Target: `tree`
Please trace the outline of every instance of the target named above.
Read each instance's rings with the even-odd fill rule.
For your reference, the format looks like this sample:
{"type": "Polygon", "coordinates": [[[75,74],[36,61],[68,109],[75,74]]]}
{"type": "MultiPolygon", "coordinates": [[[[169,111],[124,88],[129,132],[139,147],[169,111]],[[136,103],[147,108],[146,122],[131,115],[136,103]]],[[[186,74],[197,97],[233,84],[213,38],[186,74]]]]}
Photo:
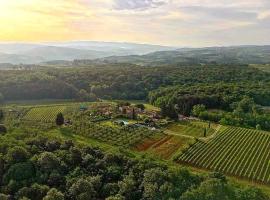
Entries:
{"type": "Polygon", "coordinates": [[[231,106],[234,110],[234,113],[238,115],[239,116],[241,116],[243,112],[244,113],[249,113],[258,112],[259,108],[257,108],[253,99],[247,96],[244,96],[241,101],[237,102],[231,104],[231,106]]]}
{"type": "Polygon", "coordinates": [[[167,195],[171,189],[171,185],[169,182],[167,172],[159,168],[155,169],[154,167],[154,169],[150,169],[145,171],[144,176],[144,180],[143,178],[142,184],[144,191],[143,195],[145,199],[162,199],[159,197],[163,197],[167,195]]]}
{"type": "Polygon", "coordinates": [[[43,152],[39,157],[37,161],[38,161],[38,165],[45,171],[50,171],[57,170],[60,165],[60,162],[57,156],[54,154],[50,152],[43,152]]]}
{"type": "Polygon", "coordinates": [[[89,94],[86,90],[82,89],[78,92],[78,100],[81,101],[95,101],[97,98],[95,94],[91,93],[89,94]]]}
{"type": "Polygon", "coordinates": [[[119,183],[120,191],[119,189],[119,194],[120,194],[126,198],[124,199],[130,200],[135,199],[139,199],[138,192],[137,193],[138,187],[136,180],[133,174],[130,173],[129,175],[124,177],[124,179],[120,182],[119,183]]]}
{"type": "Polygon", "coordinates": [[[131,104],[129,102],[121,101],[119,102],[118,102],[117,106],[119,107],[126,106],[130,106],[131,104]]]}
{"type": "Polygon", "coordinates": [[[207,130],[208,129],[204,128],[204,137],[208,136],[207,135],[207,130]]]}
{"type": "Polygon", "coordinates": [[[24,197],[26,197],[32,200],[40,200],[44,198],[49,190],[49,187],[46,185],[42,185],[35,183],[28,187],[24,187],[20,189],[17,193],[18,199],[20,199],[24,197]]]}
{"type": "Polygon", "coordinates": [[[69,194],[72,195],[70,196],[79,200],[84,200],[95,199],[95,198],[97,195],[97,191],[100,189],[101,183],[100,177],[89,177],[85,178],[81,178],[72,185],[69,190],[69,194]]]}
{"type": "Polygon", "coordinates": [[[238,190],[236,196],[237,194],[237,200],[239,199],[240,200],[267,200],[270,198],[260,190],[254,187],[248,187],[242,190],[238,190]]]}
{"type": "Polygon", "coordinates": [[[61,126],[64,124],[64,117],[62,113],[58,113],[60,114],[57,114],[56,121],[56,125],[61,126]]]}
{"type": "Polygon", "coordinates": [[[118,194],[117,195],[108,197],[108,198],[105,199],[107,200],[124,200],[126,199],[122,196],[118,194]]]}
{"type": "Polygon", "coordinates": [[[20,146],[16,146],[14,147],[9,149],[9,150],[7,154],[7,159],[9,163],[17,163],[26,161],[29,156],[29,155],[28,151],[24,148],[20,146]]]}
{"type": "Polygon", "coordinates": [[[35,175],[35,169],[34,165],[30,162],[22,162],[24,163],[19,163],[11,165],[7,172],[4,176],[4,183],[8,183],[12,180],[17,182],[31,180],[35,175]]]}
{"type": "Polygon", "coordinates": [[[135,120],[137,118],[135,109],[133,107],[132,112],[132,119],[135,120]]]}
{"type": "Polygon", "coordinates": [[[2,109],[0,109],[0,121],[3,120],[4,117],[4,113],[2,109]]]}
{"type": "Polygon", "coordinates": [[[144,104],[136,104],[135,106],[140,109],[143,110],[145,110],[145,108],[144,104]]]}
{"type": "Polygon", "coordinates": [[[47,194],[43,199],[44,200],[64,200],[64,195],[56,189],[54,188],[53,188],[49,190],[47,194]]]}
{"type": "Polygon", "coordinates": [[[4,170],[4,157],[1,153],[0,156],[0,186],[2,183],[3,176],[5,171],[4,170]]]}
{"type": "Polygon", "coordinates": [[[193,105],[192,114],[197,117],[201,114],[199,113],[201,113],[205,111],[206,111],[206,109],[205,105],[201,104],[198,104],[194,106],[193,105]]]}
{"type": "Polygon", "coordinates": [[[7,133],[7,128],[4,126],[6,125],[0,124],[0,135],[3,134],[7,133]]]}
{"type": "Polygon", "coordinates": [[[0,193],[0,199],[3,200],[9,200],[10,199],[9,195],[7,195],[0,193]]]}
{"type": "Polygon", "coordinates": [[[210,200],[208,199],[215,200],[222,200],[237,199],[234,197],[234,193],[229,186],[222,181],[218,179],[214,178],[211,178],[205,181],[197,188],[192,189],[183,194],[180,200],[210,200]]]}
{"type": "Polygon", "coordinates": [[[256,127],[257,130],[262,130],[262,129],[260,124],[257,124],[256,127]]]}
{"type": "Polygon", "coordinates": [[[0,93],[0,104],[4,102],[4,95],[3,97],[2,93],[0,93]]]}

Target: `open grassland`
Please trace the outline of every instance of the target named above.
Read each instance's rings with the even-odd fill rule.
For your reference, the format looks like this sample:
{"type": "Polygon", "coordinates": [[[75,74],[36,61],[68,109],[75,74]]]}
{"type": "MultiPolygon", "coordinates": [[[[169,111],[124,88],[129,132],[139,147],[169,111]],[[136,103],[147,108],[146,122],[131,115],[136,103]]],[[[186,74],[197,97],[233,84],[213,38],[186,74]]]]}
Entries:
{"type": "Polygon", "coordinates": [[[58,113],[62,113],[65,111],[66,107],[67,106],[42,106],[40,107],[34,107],[29,110],[23,118],[23,120],[30,121],[35,121],[47,123],[50,122],[54,122],[58,113]]]}
{"type": "Polygon", "coordinates": [[[199,138],[200,137],[204,137],[204,132],[206,128],[206,137],[208,137],[212,135],[214,133],[218,126],[215,124],[210,124],[210,129],[208,123],[200,121],[194,121],[190,122],[175,122],[168,125],[164,130],[165,132],[169,134],[180,135],[185,135],[199,138]]]}
{"type": "Polygon", "coordinates": [[[270,182],[270,133],[248,129],[241,128],[229,127],[207,142],[199,141],[189,148],[180,156],[178,161],[181,163],[187,164],[195,167],[212,170],[219,171],[229,175],[254,181],[269,184],[270,182]]]}

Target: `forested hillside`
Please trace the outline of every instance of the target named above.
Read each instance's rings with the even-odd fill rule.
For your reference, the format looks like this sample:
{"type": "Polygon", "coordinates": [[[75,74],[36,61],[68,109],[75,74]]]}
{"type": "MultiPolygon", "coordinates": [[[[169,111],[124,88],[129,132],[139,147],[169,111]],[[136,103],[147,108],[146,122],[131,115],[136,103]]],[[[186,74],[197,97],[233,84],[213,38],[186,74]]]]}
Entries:
{"type": "Polygon", "coordinates": [[[83,68],[44,68],[32,70],[6,70],[0,73],[0,91],[6,100],[53,99],[77,99],[80,95],[80,90],[85,90],[92,98],[96,97],[106,99],[136,99],[143,100],[147,99],[148,93],[153,90],[163,87],[183,85],[187,86],[199,84],[226,83],[232,83],[236,85],[240,84],[247,89],[255,84],[259,84],[268,86],[262,83],[268,83],[270,78],[267,73],[246,65],[227,65],[185,66],[180,65],[161,67],[145,67],[127,64],[115,64],[111,65],[90,66],[83,68]]]}
{"type": "Polygon", "coordinates": [[[98,63],[102,62],[109,63],[130,63],[142,65],[156,65],[179,64],[229,64],[265,64],[270,62],[270,46],[233,46],[231,47],[217,47],[195,48],[183,48],[171,51],[164,51],[154,52],[149,54],[143,55],[117,56],[107,57],[95,60],[87,60],[83,62],[89,63],[98,63]]]}

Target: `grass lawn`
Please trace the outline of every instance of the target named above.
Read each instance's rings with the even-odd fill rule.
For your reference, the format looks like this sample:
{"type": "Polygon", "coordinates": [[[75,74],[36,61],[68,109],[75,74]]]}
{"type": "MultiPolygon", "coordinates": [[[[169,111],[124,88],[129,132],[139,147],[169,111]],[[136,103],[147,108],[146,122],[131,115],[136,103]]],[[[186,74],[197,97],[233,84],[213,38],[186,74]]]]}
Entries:
{"type": "Polygon", "coordinates": [[[197,121],[187,122],[175,122],[170,124],[164,129],[165,133],[176,135],[185,135],[199,138],[204,136],[204,133],[205,127],[207,132],[206,137],[207,137],[211,136],[215,131],[218,125],[212,123],[211,125],[210,123],[210,128],[208,128],[209,124],[207,122],[197,121]]]}

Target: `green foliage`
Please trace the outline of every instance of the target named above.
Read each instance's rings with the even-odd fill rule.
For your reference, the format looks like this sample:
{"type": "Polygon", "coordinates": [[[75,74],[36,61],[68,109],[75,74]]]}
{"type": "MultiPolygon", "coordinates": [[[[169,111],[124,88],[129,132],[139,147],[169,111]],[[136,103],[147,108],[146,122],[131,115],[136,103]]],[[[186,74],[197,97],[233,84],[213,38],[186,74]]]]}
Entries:
{"type": "Polygon", "coordinates": [[[136,104],[135,106],[138,108],[142,109],[140,110],[145,110],[145,108],[144,104],[136,104]]]}
{"type": "Polygon", "coordinates": [[[28,159],[29,155],[28,151],[23,147],[19,146],[15,146],[17,147],[10,148],[8,151],[7,156],[6,158],[9,163],[17,163],[26,161],[28,159]]]}
{"type": "Polygon", "coordinates": [[[192,109],[192,114],[197,117],[201,114],[200,113],[205,111],[206,109],[205,105],[201,104],[197,104],[199,105],[194,105],[192,109]]]}
{"type": "Polygon", "coordinates": [[[0,121],[2,121],[4,117],[4,112],[1,108],[0,110],[0,121]]]}
{"type": "MultiPolygon", "coordinates": [[[[203,66],[199,65],[195,66],[181,66],[176,65],[163,67],[147,67],[124,64],[116,64],[111,66],[107,64],[106,66],[89,66],[85,68],[75,67],[77,68],[54,68],[31,70],[11,70],[0,73],[0,92],[4,95],[6,100],[56,99],[77,99],[83,93],[82,97],[88,99],[88,94],[94,97],[106,99],[121,99],[126,100],[130,99],[145,100],[149,92],[162,87],[182,85],[197,85],[198,83],[211,84],[223,82],[224,83],[253,83],[258,81],[263,82],[269,81],[269,76],[265,73],[255,68],[244,65],[211,65],[203,66]],[[82,92],[79,90],[85,90],[82,92]]],[[[267,99],[263,100],[266,104],[267,99]]]]}
{"type": "Polygon", "coordinates": [[[4,102],[4,97],[2,93],[0,93],[0,104],[4,102]]]}
{"type": "Polygon", "coordinates": [[[97,99],[97,98],[94,93],[89,94],[85,89],[81,89],[78,93],[78,100],[83,102],[90,101],[96,101],[97,99]]]}
{"type": "Polygon", "coordinates": [[[6,125],[0,124],[0,135],[3,134],[7,133],[7,128],[4,126],[6,125]]]}
{"type": "Polygon", "coordinates": [[[41,137],[38,133],[28,130],[27,134],[19,133],[16,137],[20,136],[21,140],[14,139],[16,133],[9,133],[0,137],[0,153],[5,155],[0,157],[0,161],[4,166],[0,167],[0,171],[3,175],[4,179],[0,189],[0,195],[1,199],[5,199],[10,198],[16,200],[22,199],[41,200],[69,200],[78,199],[82,200],[97,199],[126,200],[153,199],[161,200],[166,199],[186,199],[191,196],[189,193],[199,194],[203,198],[210,194],[214,199],[224,194],[224,197],[237,194],[237,198],[230,198],[238,200],[241,197],[249,197],[252,199],[266,200],[265,195],[259,190],[244,189],[234,186],[227,182],[222,174],[214,174],[207,177],[192,174],[187,170],[176,168],[171,169],[164,164],[160,164],[148,159],[131,158],[121,153],[111,152],[106,152],[96,147],[82,145],[78,146],[70,141],[63,141],[46,137],[41,137]],[[24,156],[18,156],[18,149],[24,152],[27,148],[27,153],[23,153],[24,156]]]}
{"type": "Polygon", "coordinates": [[[44,200],[64,200],[64,196],[61,192],[54,188],[53,188],[49,190],[47,194],[43,199],[44,200]]]}
{"type": "Polygon", "coordinates": [[[64,124],[64,117],[62,113],[58,113],[56,117],[56,125],[60,126],[64,124]]]}
{"type": "Polygon", "coordinates": [[[9,183],[11,180],[20,182],[21,181],[31,181],[31,179],[35,177],[35,170],[34,165],[30,162],[23,162],[21,163],[13,164],[8,170],[4,177],[4,183],[9,183]]]}

